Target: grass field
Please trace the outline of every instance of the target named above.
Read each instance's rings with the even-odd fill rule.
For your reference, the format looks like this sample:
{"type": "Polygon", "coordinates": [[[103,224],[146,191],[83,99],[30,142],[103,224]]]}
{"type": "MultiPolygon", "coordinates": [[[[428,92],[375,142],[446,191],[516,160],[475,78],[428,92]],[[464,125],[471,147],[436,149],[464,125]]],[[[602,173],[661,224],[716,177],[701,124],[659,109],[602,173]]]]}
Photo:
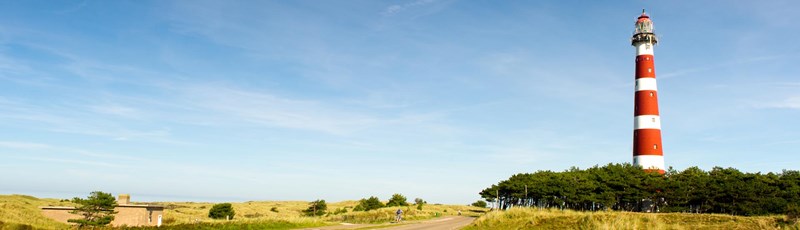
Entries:
{"type": "MultiPolygon", "coordinates": [[[[301,212],[308,207],[308,202],[304,201],[251,201],[240,203],[231,203],[236,213],[235,220],[245,220],[249,221],[264,220],[272,221],[279,220],[301,223],[316,222],[327,222],[338,223],[342,222],[353,223],[382,223],[392,221],[394,217],[394,213],[398,207],[393,207],[365,212],[353,212],[352,209],[359,203],[355,201],[347,201],[332,203],[328,203],[328,212],[333,212],[338,209],[347,209],[345,213],[315,217],[304,217],[301,212]]],[[[164,223],[170,225],[203,222],[216,222],[206,216],[213,203],[176,202],[152,203],[166,206],[164,223]]],[[[486,210],[483,209],[460,205],[450,205],[428,204],[423,206],[423,210],[417,210],[415,206],[402,207],[405,220],[415,220],[426,219],[446,215],[456,215],[460,209],[463,215],[477,216],[486,210]]]]}
{"type": "Polygon", "coordinates": [[[70,226],[60,223],[45,217],[41,213],[38,206],[64,206],[73,205],[69,202],[62,202],[56,199],[40,199],[35,197],[23,195],[0,195],[0,229],[24,229],[28,227],[39,229],[64,229],[70,226]]]}
{"type": "Polygon", "coordinates": [[[499,212],[491,212],[479,218],[465,229],[469,230],[480,229],[496,229],[500,230],[521,229],[649,229],[659,230],[664,229],[748,229],[800,229],[800,224],[789,225],[784,223],[784,216],[770,216],[748,217],[714,214],[663,213],[654,214],[650,213],[615,212],[586,212],[551,210],[541,210],[533,208],[514,208],[507,211],[499,212]]]}
{"type": "MultiPolygon", "coordinates": [[[[405,220],[416,220],[427,219],[439,216],[456,215],[459,209],[465,216],[481,216],[466,229],[622,229],[800,229],[800,224],[786,224],[783,216],[770,216],[748,217],[712,214],[661,213],[657,214],[622,212],[585,212],[516,208],[500,212],[490,212],[484,215],[485,209],[459,205],[448,205],[428,204],[418,211],[414,206],[403,207],[405,220]]],[[[233,221],[212,220],[206,216],[213,203],[181,202],[162,202],[152,203],[166,206],[163,229],[289,229],[331,225],[345,222],[350,223],[385,223],[393,220],[396,207],[386,208],[364,212],[352,212],[357,201],[346,201],[328,204],[328,211],[332,212],[338,209],[347,209],[345,213],[315,217],[303,217],[301,211],[308,207],[307,201],[251,201],[232,204],[237,214],[233,221]]],[[[43,217],[38,206],[69,206],[74,204],[56,199],[43,199],[22,195],[0,195],[0,230],[11,229],[66,229],[70,226],[43,217]]],[[[126,228],[130,229],[151,229],[149,228],[126,228]]]]}
{"type": "MultiPolygon", "coordinates": [[[[421,220],[450,215],[457,215],[459,210],[466,216],[479,216],[487,210],[485,209],[459,205],[445,205],[433,204],[431,205],[424,205],[423,210],[417,210],[414,206],[402,207],[404,220],[421,220]]],[[[325,217],[325,219],[334,222],[361,223],[386,223],[394,220],[396,211],[399,207],[390,207],[364,212],[350,212],[342,214],[325,217]]]]}
{"type": "MultiPolygon", "coordinates": [[[[191,202],[158,202],[148,203],[132,202],[136,204],[155,204],[165,206],[165,210],[163,224],[165,229],[286,229],[332,225],[344,222],[351,223],[385,223],[394,220],[394,213],[398,207],[385,208],[366,212],[353,212],[352,209],[357,205],[358,201],[347,201],[332,203],[328,203],[328,211],[333,212],[338,209],[346,209],[347,212],[316,217],[304,217],[301,211],[308,207],[308,201],[250,201],[248,202],[231,203],[236,214],[232,221],[214,220],[207,217],[209,210],[215,203],[191,202]]],[[[41,199],[34,197],[22,195],[0,195],[0,230],[9,229],[25,229],[29,227],[36,229],[66,229],[68,225],[54,221],[43,216],[38,207],[43,206],[75,206],[70,202],[63,202],[56,199],[41,199]]],[[[405,220],[418,220],[427,219],[439,216],[454,215],[461,209],[463,215],[478,216],[486,210],[482,209],[460,205],[450,205],[428,204],[418,211],[415,206],[403,207],[405,220]]]]}

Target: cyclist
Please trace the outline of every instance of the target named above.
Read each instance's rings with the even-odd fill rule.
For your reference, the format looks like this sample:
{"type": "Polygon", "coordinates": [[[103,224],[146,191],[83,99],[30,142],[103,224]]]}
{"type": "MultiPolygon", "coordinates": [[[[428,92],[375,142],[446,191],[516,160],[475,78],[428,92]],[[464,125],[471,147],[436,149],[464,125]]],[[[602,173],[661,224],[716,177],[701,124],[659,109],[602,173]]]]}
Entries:
{"type": "Polygon", "coordinates": [[[396,212],[396,222],[398,222],[402,221],[402,217],[403,211],[400,209],[399,208],[396,212]]]}

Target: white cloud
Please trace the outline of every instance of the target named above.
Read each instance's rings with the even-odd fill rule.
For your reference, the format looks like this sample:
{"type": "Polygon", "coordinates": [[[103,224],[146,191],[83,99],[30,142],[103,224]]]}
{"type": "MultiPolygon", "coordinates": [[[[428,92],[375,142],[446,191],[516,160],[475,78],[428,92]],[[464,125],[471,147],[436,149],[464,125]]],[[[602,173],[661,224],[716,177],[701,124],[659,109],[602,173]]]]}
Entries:
{"type": "Polygon", "coordinates": [[[104,162],[98,161],[79,160],[72,158],[64,158],[44,157],[21,157],[17,159],[20,159],[42,161],[61,163],[90,165],[95,166],[112,167],[114,168],[127,167],[122,165],[104,162]]]}
{"type": "Polygon", "coordinates": [[[18,142],[4,141],[0,141],[0,147],[6,148],[19,149],[26,149],[30,150],[35,149],[47,149],[52,148],[48,145],[39,143],[25,142],[18,142]]]}
{"type": "Polygon", "coordinates": [[[110,105],[100,105],[90,106],[89,108],[94,111],[99,113],[128,118],[141,118],[143,113],[137,109],[130,107],[119,105],[112,104],[110,105]]]}
{"type": "Polygon", "coordinates": [[[415,113],[391,117],[376,116],[368,111],[357,111],[368,108],[344,108],[344,104],[336,102],[292,99],[271,94],[230,87],[216,86],[196,86],[183,89],[183,102],[196,108],[200,111],[209,111],[212,118],[227,118],[223,121],[233,122],[241,120],[270,127],[276,127],[316,131],[330,134],[343,135],[352,133],[357,131],[395,125],[420,124],[430,122],[441,117],[433,113],[415,113]]]}
{"type": "Polygon", "coordinates": [[[679,68],[680,70],[672,72],[668,72],[663,74],[659,74],[657,78],[662,79],[683,76],[691,74],[695,74],[717,69],[727,67],[736,67],[742,65],[754,63],[763,62],[796,55],[795,53],[790,55],[774,55],[766,56],[750,57],[743,59],[723,62],[695,67],[679,68]]]}
{"type": "Polygon", "coordinates": [[[401,12],[412,8],[424,6],[436,2],[436,0],[417,0],[415,1],[403,4],[397,4],[389,6],[381,13],[381,15],[386,16],[391,16],[401,12]]]}
{"type": "Polygon", "coordinates": [[[790,109],[800,109],[800,96],[793,96],[788,98],[787,98],[782,101],[772,103],[768,103],[762,106],[762,107],[769,108],[790,109]]]}
{"type": "Polygon", "coordinates": [[[87,157],[111,159],[137,160],[141,160],[143,159],[116,154],[102,153],[81,149],[62,146],[58,146],[42,143],[18,141],[0,141],[0,148],[35,151],[39,153],[52,153],[64,155],[69,155],[87,157]]]}

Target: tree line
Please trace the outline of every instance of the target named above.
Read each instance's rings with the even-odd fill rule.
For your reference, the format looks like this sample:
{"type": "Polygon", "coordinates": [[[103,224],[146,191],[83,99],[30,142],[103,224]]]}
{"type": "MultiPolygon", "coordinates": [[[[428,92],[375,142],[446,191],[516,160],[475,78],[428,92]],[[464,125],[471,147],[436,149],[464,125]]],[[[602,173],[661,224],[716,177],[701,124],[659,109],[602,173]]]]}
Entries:
{"type": "MultiPolygon", "coordinates": [[[[374,210],[386,207],[403,206],[409,206],[409,204],[406,197],[398,193],[397,194],[393,194],[386,204],[382,203],[378,197],[372,196],[368,198],[362,198],[357,205],[353,207],[352,211],[367,211],[374,210]]],[[[307,209],[302,212],[307,216],[319,216],[331,214],[337,214],[346,213],[347,211],[346,207],[338,209],[333,212],[327,212],[327,205],[325,200],[317,200],[309,203],[309,205],[307,209]]],[[[420,198],[416,198],[414,203],[418,210],[422,210],[423,205],[428,203],[420,198]]]]}
{"type": "Polygon", "coordinates": [[[483,190],[479,194],[487,201],[502,209],[517,206],[570,209],[588,211],[603,210],[667,212],[721,213],[739,215],[783,214],[800,204],[800,171],[784,170],[780,173],[746,173],[733,168],[715,167],[708,172],[696,167],[691,167],[679,172],[671,168],[663,175],[652,172],[647,172],[640,167],[626,163],[597,166],[586,169],[572,168],[563,172],[543,171],[516,174],[483,190]]]}

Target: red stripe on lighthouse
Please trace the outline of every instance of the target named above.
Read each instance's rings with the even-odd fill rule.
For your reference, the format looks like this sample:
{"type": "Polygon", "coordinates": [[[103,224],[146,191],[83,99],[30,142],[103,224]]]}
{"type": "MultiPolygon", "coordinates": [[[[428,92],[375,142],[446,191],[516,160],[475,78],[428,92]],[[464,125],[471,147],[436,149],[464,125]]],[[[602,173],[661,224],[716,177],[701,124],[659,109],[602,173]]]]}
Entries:
{"type": "Polygon", "coordinates": [[[640,91],[635,91],[635,109],[634,114],[635,116],[644,115],[659,115],[658,105],[657,98],[657,91],[647,90],[640,91]]]}
{"type": "Polygon", "coordinates": [[[638,55],[636,61],[636,78],[641,78],[648,77],[655,78],[654,57],[653,55],[638,55]]]}
{"type": "Polygon", "coordinates": [[[663,155],[663,152],[661,148],[661,131],[658,129],[639,129],[634,131],[634,144],[633,148],[635,155],[663,155]]]}

